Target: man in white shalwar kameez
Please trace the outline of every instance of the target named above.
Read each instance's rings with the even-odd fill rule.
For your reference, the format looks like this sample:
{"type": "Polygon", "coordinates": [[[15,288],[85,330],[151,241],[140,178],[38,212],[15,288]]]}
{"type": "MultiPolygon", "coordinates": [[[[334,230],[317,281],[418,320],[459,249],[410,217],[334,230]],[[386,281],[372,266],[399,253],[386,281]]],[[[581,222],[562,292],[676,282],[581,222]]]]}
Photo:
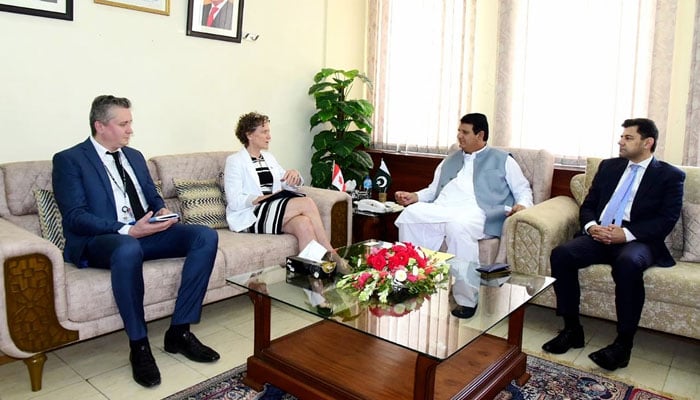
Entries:
{"type": "Polygon", "coordinates": [[[454,276],[453,296],[459,306],[452,311],[453,315],[464,318],[470,317],[475,313],[478,288],[468,275],[466,265],[479,260],[478,240],[491,237],[500,237],[505,217],[533,205],[531,187],[517,163],[507,152],[487,146],[488,134],[488,124],[485,114],[471,113],[461,118],[457,137],[461,151],[452,154],[440,163],[435,171],[433,181],[428,187],[413,193],[401,191],[396,191],[396,199],[399,204],[407,206],[394,223],[399,229],[399,240],[435,250],[440,249],[444,241],[447,247],[447,252],[455,255],[459,262],[453,264],[451,269],[454,276]]]}

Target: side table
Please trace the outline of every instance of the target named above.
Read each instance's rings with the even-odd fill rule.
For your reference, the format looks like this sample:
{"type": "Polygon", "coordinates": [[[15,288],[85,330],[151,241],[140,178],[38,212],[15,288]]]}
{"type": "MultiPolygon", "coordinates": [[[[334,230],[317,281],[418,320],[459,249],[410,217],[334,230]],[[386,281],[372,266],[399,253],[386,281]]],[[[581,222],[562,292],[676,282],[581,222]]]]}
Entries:
{"type": "Polygon", "coordinates": [[[376,239],[391,242],[398,241],[398,229],[394,223],[400,212],[389,212],[381,214],[353,209],[353,243],[371,239],[376,239]]]}

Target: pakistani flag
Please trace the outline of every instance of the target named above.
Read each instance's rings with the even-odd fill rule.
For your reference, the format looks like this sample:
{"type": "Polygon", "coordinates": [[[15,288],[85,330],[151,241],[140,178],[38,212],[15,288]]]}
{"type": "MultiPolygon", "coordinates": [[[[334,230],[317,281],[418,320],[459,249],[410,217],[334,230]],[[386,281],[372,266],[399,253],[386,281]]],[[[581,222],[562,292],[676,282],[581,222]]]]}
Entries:
{"type": "Polygon", "coordinates": [[[391,176],[387,167],[383,159],[381,159],[380,165],[374,180],[374,185],[378,190],[378,192],[382,193],[386,193],[391,183],[391,176]]]}

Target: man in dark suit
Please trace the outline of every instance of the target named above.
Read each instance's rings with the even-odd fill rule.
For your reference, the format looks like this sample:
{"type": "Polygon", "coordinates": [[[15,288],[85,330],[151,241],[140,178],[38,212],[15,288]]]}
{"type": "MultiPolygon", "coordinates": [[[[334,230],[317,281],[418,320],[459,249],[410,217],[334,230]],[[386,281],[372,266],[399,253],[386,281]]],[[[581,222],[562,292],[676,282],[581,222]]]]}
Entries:
{"type": "Polygon", "coordinates": [[[142,261],[164,258],[185,257],[179,290],[169,330],[165,334],[165,350],[172,353],[182,353],[189,359],[200,362],[214,362],[220,355],[202,343],[190,332],[189,325],[200,320],[201,307],[217,251],[218,237],[216,231],[204,226],[179,224],[177,219],[150,223],[151,216],[170,214],[150,177],[145,159],[140,152],[127,146],[133,133],[129,99],[103,95],[94,99],[89,117],[92,136],[75,146],[54,155],[52,176],[54,193],[61,212],[66,243],[64,254],[66,260],[81,268],[102,268],[111,270],[112,291],[130,341],[130,359],[134,380],[147,388],[160,383],[160,374],[150,349],[144,313],[144,283],[142,271],[142,261]]]}
{"type": "Polygon", "coordinates": [[[612,344],[588,355],[596,364],[610,371],[628,365],[645,298],[643,274],[649,266],[672,267],[675,263],[664,242],[678,220],[681,211],[685,174],[677,168],[653,157],[659,132],[652,120],[639,118],[624,120],[624,129],[619,142],[619,157],[602,161],[580,210],[581,230],[574,239],[554,249],[550,257],[552,274],[556,279],[554,287],[557,298],[557,314],[563,316],[565,327],[556,337],[541,346],[545,351],[560,355],[572,348],[584,347],[584,333],[579,321],[580,289],[577,271],[594,264],[610,264],[615,285],[615,300],[617,316],[617,336],[612,344]]]}
{"type": "Polygon", "coordinates": [[[202,10],[202,26],[226,29],[232,29],[233,9],[233,4],[227,0],[213,0],[208,4],[204,4],[202,10]]]}

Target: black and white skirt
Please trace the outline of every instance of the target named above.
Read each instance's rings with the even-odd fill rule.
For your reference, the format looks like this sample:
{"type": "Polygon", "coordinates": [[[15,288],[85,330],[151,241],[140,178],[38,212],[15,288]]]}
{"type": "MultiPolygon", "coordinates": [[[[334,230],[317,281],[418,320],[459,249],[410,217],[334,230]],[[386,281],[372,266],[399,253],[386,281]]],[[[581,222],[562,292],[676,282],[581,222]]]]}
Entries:
{"type": "Polygon", "coordinates": [[[282,229],[286,207],[290,198],[281,198],[271,201],[267,201],[255,206],[254,213],[257,218],[256,222],[247,229],[247,233],[272,234],[283,234],[282,229]]]}

